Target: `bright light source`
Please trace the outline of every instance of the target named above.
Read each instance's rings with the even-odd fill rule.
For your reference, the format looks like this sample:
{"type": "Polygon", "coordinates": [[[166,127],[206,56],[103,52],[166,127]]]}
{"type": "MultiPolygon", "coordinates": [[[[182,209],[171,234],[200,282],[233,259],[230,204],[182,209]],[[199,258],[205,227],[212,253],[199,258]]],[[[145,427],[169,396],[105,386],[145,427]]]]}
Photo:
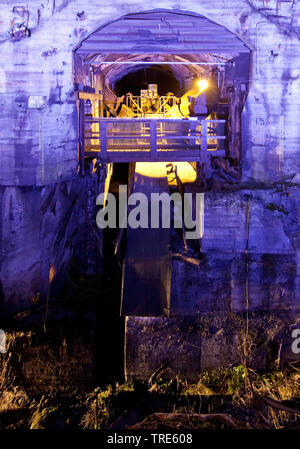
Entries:
{"type": "Polygon", "coordinates": [[[197,81],[197,87],[199,88],[200,92],[200,93],[204,91],[208,86],[208,81],[204,79],[201,79],[197,81]]]}
{"type": "MultiPolygon", "coordinates": [[[[165,178],[167,170],[166,166],[169,162],[137,162],[136,165],[135,171],[143,176],[155,178],[165,178]]],[[[192,166],[189,162],[173,162],[177,167],[177,171],[178,175],[183,183],[190,182],[194,182],[196,179],[196,172],[192,166]]]]}

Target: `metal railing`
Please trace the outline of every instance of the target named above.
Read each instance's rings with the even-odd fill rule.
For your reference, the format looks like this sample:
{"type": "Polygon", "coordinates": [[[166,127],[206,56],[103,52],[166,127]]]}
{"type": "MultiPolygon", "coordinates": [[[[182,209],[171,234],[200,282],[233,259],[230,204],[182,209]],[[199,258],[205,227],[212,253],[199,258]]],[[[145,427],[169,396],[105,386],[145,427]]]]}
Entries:
{"type": "Polygon", "coordinates": [[[226,138],[224,132],[225,120],[193,120],[153,118],[98,118],[84,117],[79,128],[79,145],[80,161],[83,162],[84,156],[93,156],[100,160],[108,162],[168,161],[191,161],[207,163],[209,156],[225,156],[224,142],[226,138]]]}

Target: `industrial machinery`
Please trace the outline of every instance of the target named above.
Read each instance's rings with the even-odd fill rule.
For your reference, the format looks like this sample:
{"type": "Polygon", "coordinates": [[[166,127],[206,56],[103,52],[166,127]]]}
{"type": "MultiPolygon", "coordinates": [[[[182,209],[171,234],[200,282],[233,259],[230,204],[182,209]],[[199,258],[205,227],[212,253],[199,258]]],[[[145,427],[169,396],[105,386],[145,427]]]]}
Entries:
{"type": "Polygon", "coordinates": [[[212,113],[216,112],[219,99],[219,93],[217,88],[206,80],[202,79],[195,81],[191,89],[190,89],[180,97],[176,97],[171,91],[165,95],[159,96],[156,84],[148,84],[148,89],[141,89],[139,97],[129,92],[125,96],[117,98],[114,103],[109,103],[104,101],[104,108],[106,112],[105,116],[124,117],[136,117],[140,118],[145,117],[177,118],[198,117],[207,117],[212,113]],[[210,93],[208,101],[206,94],[207,89],[212,92],[214,98],[212,104],[210,93]]]}

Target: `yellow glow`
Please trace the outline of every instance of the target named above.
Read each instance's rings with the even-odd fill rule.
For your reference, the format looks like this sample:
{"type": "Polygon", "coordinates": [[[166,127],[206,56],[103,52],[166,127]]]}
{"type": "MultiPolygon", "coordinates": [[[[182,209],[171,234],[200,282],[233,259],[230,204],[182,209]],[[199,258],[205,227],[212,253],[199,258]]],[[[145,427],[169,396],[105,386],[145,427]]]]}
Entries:
{"type": "MultiPolygon", "coordinates": [[[[137,162],[135,171],[140,174],[144,176],[150,177],[161,178],[166,177],[167,171],[166,166],[169,162],[137,162]]],[[[194,169],[189,162],[173,162],[173,166],[177,165],[177,173],[179,177],[183,183],[190,182],[194,182],[196,179],[196,173],[194,169]]]]}
{"type": "Polygon", "coordinates": [[[208,86],[208,81],[204,79],[201,79],[197,81],[197,87],[198,87],[200,91],[199,93],[202,93],[208,86]]]}
{"type": "Polygon", "coordinates": [[[49,283],[51,283],[55,275],[55,268],[54,266],[50,266],[49,275],[49,283]]]}
{"type": "Polygon", "coordinates": [[[196,97],[200,95],[209,86],[209,82],[207,80],[203,79],[199,79],[194,81],[192,86],[190,90],[189,90],[182,96],[180,100],[181,100],[180,109],[181,113],[184,117],[188,117],[190,115],[189,108],[190,103],[189,98],[190,97],[196,97]]]}

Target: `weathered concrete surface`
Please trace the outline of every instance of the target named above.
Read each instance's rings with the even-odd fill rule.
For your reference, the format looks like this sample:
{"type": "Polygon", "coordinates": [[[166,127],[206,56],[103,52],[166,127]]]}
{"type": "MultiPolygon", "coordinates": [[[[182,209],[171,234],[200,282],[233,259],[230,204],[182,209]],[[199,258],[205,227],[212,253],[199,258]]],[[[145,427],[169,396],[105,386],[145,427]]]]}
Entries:
{"type": "MultiPolygon", "coordinates": [[[[78,269],[87,272],[88,268],[88,255],[91,255],[91,250],[88,246],[93,234],[94,250],[96,247],[93,232],[88,225],[87,200],[89,190],[93,190],[95,183],[90,178],[78,179],[71,181],[51,184],[41,188],[2,187],[0,191],[0,211],[2,218],[0,229],[0,244],[1,250],[0,257],[1,303],[2,310],[6,314],[23,310],[31,304],[31,298],[38,294],[45,296],[49,287],[49,273],[52,266],[53,279],[52,283],[61,282],[68,272],[72,259],[78,264],[78,269]]],[[[98,260],[94,253],[94,264],[98,260]]]]}
{"type": "MultiPolygon", "coordinates": [[[[198,381],[200,370],[214,369],[225,367],[236,366],[245,362],[244,344],[246,333],[246,316],[224,311],[217,311],[190,318],[170,318],[126,317],[126,349],[125,372],[127,380],[135,379],[148,380],[154,372],[162,366],[166,366],[170,369],[169,373],[170,377],[178,375],[191,381],[198,381]]],[[[268,313],[249,313],[247,344],[251,350],[247,352],[247,365],[255,369],[270,369],[274,364],[280,352],[280,363],[299,359],[300,355],[293,353],[291,348],[293,341],[291,334],[293,316],[288,313],[268,313]]]]}
{"type": "MultiPolygon", "coordinates": [[[[195,2],[166,0],[163,4],[157,1],[116,1],[109,5],[103,1],[68,0],[28,1],[24,7],[15,8],[12,1],[4,0],[0,14],[0,167],[0,186],[41,186],[77,177],[77,113],[73,85],[73,51],[79,42],[97,27],[118,19],[125,14],[144,11],[163,7],[171,11],[184,11],[201,14],[219,23],[240,36],[253,50],[253,64],[250,76],[251,84],[243,116],[243,161],[242,172],[244,180],[258,180],[268,183],[293,175],[300,170],[299,145],[299,98],[300,81],[297,71],[300,55],[298,35],[300,18],[299,2],[289,2],[249,0],[240,1],[224,0],[195,2]]],[[[23,265],[21,245],[19,251],[19,261],[14,264],[23,265]]],[[[53,221],[53,226],[60,227],[58,214],[53,221]]],[[[281,233],[286,245],[284,252],[288,251],[289,243],[281,233]]],[[[252,240],[252,245],[260,246],[260,242],[252,240]]],[[[214,235],[211,240],[218,241],[218,236],[214,235]]],[[[14,246],[17,252],[17,242],[21,241],[16,239],[14,246]]],[[[234,240],[239,247],[239,237],[234,240]]],[[[30,215],[23,220],[30,222],[30,215]]],[[[206,241],[207,249],[212,246],[206,241]]],[[[267,229],[265,238],[270,234],[267,229]]],[[[25,276],[24,269],[21,278],[25,276]]]]}
{"type": "Polygon", "coordinates": [[[299,271],[299,239],[300,227],[299,223],[300,197],[298,187],[289,187],[287,191],[243,191],[231,193],[214,193],[206,192],[204,198],[204,232],[202,240],[203,259],[198,267],[174,259],[172,268],[171,315],[188,315],[215,310],[245,310],[245,288],[247,282],[249,300],[248,306],[250,310],[300,310],[299,271]]]}
{"type": "Polygon", "coordinates": [[[254,368],[262,369],[267,367],[270,351],[275,344],[277,350],[282,345],[282,361],[299,359],[299,354],[292,353],[292,328],[299,326],[300,313],[299,242],[299,221],[300,201],[299,188],[295,186],[287,189],[240,191],[232,193],[218,193],[206,192],[204,196],[204,232],[202,240],[202,257],[199,267],[177,259],[172,261],[170,319],[137,317],[128,317],[126,323],[126,371],[128,378],[138,378],[146,380],[162,363],[169,362],[173,372],[196,380],[199,370],[217,368],[243,362],[242,342],[245,334],[247,314],[250,318],[249,333],[261,349],[251,350],[251,363],[254,368]]]}
{"type": "Polygon", "coordinates": [[[0,184],[14,184],[23,185],[42,184],[68,178],[76,173],[77,161],[77,124],[75,100],[73,90],[73,50],[79,42],[96,28],[117,19],[126,14],[150,10],[162,7],[171,11],[184,11],[201,14],[219,23],[238,35],[253,49],[252,71],[250,75],[250,90],[243,116],[243,179],[254,179],[269,182],[292,175],[300,170],[299,159],[299,99],[300,81],[298,70],[300,55],[299,36],[300,10],[299,2],[288,2],[256,0],[226,1],[222,0],[195,2],[188,0],[179,2],[167,0],[162,3],[156,0],[142,2],[134,1],[126,2],[118,0],[109,5],[103,1],[58,1],[50,0],[46,2],[29,0],[23,9],[15,9],[12,1],[4,0],[0,16],[0,50],[1,54],[0,71],[1,75],[0,88],[1,125],[0,152],[1,173],[0,184]],[[24,25],[18,30],[20,22],[24,25]]]}

